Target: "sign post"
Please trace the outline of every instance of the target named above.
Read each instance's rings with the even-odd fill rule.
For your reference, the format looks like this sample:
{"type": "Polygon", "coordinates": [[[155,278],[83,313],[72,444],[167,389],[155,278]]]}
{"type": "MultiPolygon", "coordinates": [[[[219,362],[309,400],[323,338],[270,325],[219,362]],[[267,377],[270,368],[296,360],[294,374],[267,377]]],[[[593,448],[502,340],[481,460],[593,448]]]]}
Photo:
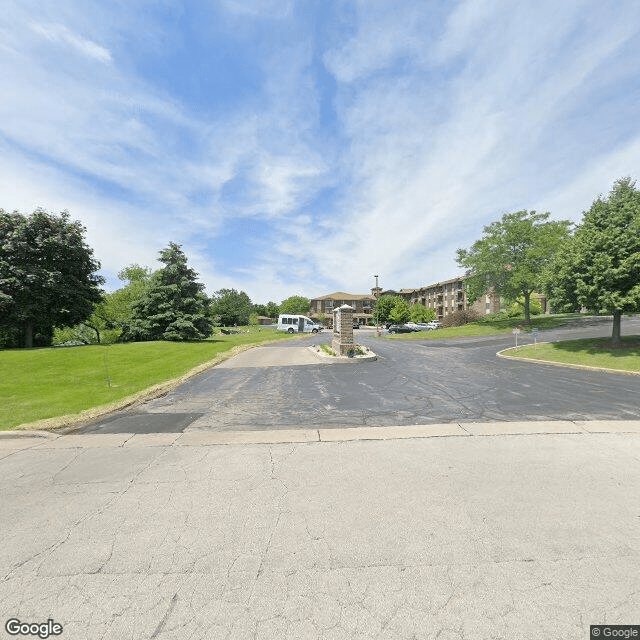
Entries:
{"type": "Polygon", "coordinates": [[[516,349],[518,346],[518,336],[520,333],[520,329],[518,328],[514,328],[512,331],[512,332],[515,336],[515,343],[516,349]]]}
{"type": "Polygon", "coordinates": [[[537,341],[539,337],[539,330],[537,329],[533,329],[532,331],[532,335],[534,339],[534,350],[537,349],[537,341]]]}

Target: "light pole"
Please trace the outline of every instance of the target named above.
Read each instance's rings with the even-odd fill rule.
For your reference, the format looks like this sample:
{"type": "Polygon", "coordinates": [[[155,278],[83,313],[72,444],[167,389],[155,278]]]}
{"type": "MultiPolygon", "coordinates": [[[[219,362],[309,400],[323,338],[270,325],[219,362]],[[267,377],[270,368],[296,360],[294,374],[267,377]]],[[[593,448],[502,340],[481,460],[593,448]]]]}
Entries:
{"type": "MultiPolygon", "coordinates": [[[[375,314],[376,320],[376,336],[380,336],[379,322],[379,318],[378,314],[377,305],[376,306],[375,314]]],[[[378,274],[374,275],[375,281],[375,286],[376,296],[378,293],[378,276],[379,278],[378,274]]],[[[377,302],[377,298],[376,298],[376,304],[377,302]]]]}

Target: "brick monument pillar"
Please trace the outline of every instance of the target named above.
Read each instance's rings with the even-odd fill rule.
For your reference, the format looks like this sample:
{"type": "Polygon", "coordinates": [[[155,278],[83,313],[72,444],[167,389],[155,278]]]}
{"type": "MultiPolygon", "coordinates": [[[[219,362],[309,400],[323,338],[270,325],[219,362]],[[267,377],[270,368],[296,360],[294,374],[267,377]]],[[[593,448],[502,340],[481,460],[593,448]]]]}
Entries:
{"type": "Polygon", "coordinates": [[[355,351],[355,346],[353,332],[353,316],[354,308],[346,304],[334,310],[332,348],[337,355],[344,356],[351,354],[355,351]]]}

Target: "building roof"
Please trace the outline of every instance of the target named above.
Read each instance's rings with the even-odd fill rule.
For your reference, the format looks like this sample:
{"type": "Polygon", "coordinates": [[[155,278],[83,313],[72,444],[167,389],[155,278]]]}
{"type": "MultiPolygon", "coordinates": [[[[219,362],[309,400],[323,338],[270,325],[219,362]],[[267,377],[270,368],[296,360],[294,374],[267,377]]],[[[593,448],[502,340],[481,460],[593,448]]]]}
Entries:
{"type": "Polygon", "coordinates": [[[404,288],[400,290],[400,293],[408,293],[417,292],[421,290],[427,289],[438,286],[460,282],[464,282],[467,276],[460,276],[455,278],[454,278],[429,284],[414,288],[404,288]]]}
{"type": "Polygon", "coordinates": [[[352,294],[344,292],[336,292],[326,295],[311,299],[314,300],[339,300],[343,301],[352,300],[375,300],[374,296],[370,294],[352,294]]]}

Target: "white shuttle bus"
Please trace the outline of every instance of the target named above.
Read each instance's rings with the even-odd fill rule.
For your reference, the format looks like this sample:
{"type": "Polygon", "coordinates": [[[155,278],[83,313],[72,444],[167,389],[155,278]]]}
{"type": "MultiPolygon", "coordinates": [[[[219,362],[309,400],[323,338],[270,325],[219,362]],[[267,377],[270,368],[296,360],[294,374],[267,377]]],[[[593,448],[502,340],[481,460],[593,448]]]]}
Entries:
{"type": "Polygon", "coordinates": [[[277,329],[281,331],[286,331],[290,333],[305,333],[309,332],[313,333],[317,333],[322,330],[322,327],[306,316],[300,315],[281,314],[278,318],[278,322],[277,329]]]}

